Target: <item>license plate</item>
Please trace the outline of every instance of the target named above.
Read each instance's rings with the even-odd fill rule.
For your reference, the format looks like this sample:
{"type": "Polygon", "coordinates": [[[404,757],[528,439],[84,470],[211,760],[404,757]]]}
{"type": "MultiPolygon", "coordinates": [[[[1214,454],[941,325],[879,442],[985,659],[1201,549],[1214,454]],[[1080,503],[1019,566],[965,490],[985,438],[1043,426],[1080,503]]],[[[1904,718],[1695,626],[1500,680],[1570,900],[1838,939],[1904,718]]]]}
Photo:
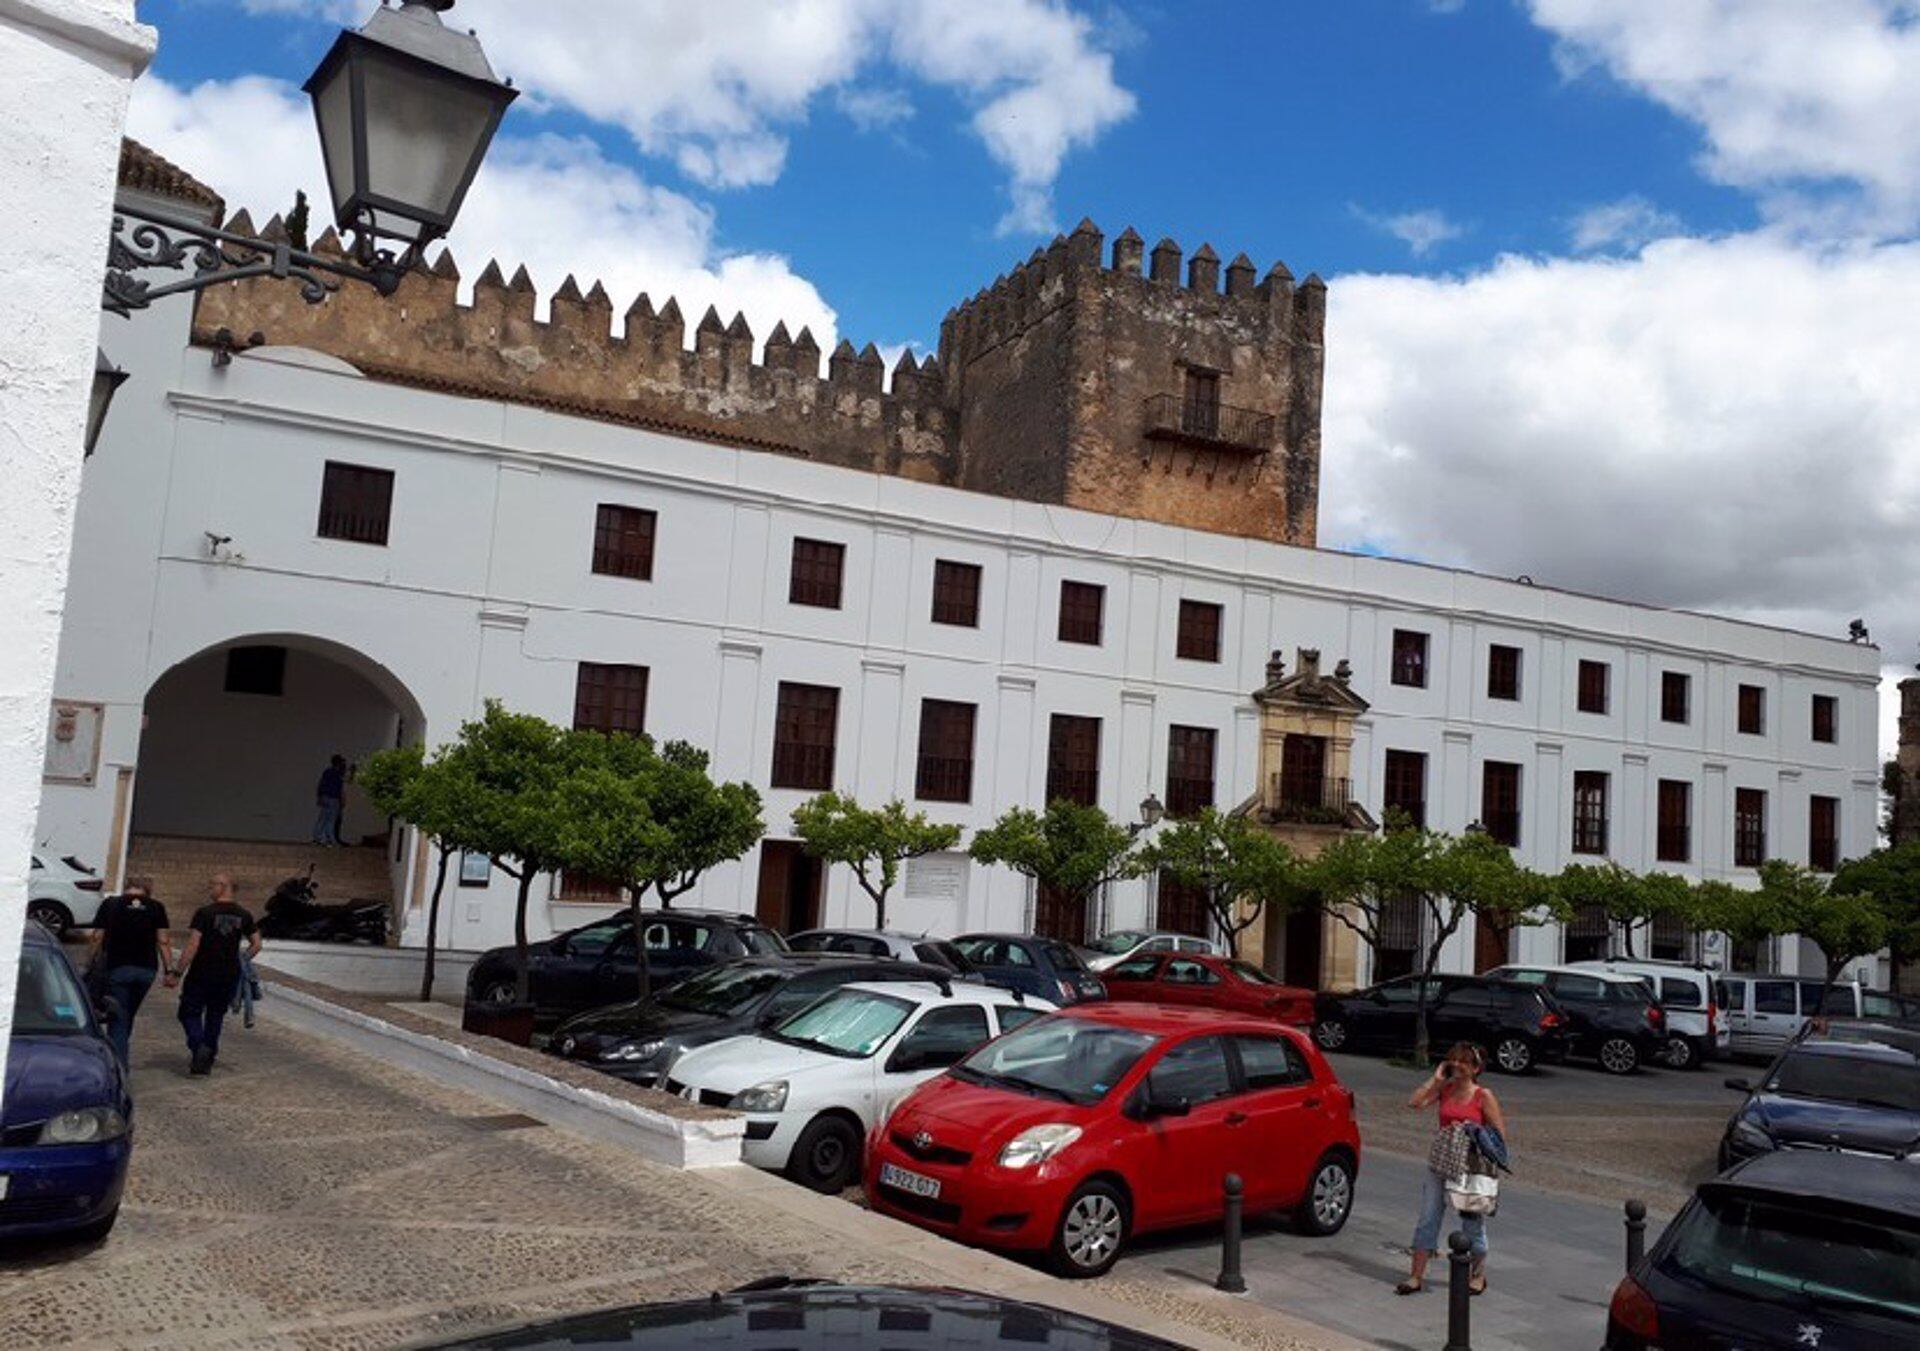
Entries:
{"type": "Polygon", "coordinates": [[[0,1174],[0,1200],[3,1200],[7,1197],[9,1188],[9,1179],[7,1175],[0,1174]]]}
{"type": "Polygon", "coordinates": [[[881,1184],[892,1186],[909,1193],[926,1198],[938,1198],[942,1183],[937,1179],[918,1174],[889,1163],[883,1163],[880,1173],[881,1184]]]}

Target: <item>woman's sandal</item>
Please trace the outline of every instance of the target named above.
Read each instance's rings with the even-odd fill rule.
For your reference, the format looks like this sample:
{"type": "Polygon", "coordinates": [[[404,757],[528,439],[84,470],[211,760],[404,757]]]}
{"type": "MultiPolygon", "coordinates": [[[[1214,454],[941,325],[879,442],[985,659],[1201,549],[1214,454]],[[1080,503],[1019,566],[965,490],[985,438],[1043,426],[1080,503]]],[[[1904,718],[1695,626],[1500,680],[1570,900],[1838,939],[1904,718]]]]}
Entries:
{"type": "Polygon", "coordinates": [[[1468,1288],[1470,1296],[1478,1296],[1484,1294],[1487,1289],[1487,1282],[1485,1277],[1470,1278],[1468,1288]]]}
{"type": "Polygon", "coordinates": [[[1424,1292],[1424,1281],[1410,1279],[1399,1284],[1395,1289],[1396,1295],[1406,1296],[1424,1292]]]}

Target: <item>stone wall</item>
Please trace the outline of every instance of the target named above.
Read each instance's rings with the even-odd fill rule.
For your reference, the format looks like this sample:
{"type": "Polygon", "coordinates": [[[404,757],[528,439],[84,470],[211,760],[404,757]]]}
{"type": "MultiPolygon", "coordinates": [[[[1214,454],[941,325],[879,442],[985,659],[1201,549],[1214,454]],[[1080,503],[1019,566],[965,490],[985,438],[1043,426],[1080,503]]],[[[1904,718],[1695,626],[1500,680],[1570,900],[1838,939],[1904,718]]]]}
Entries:
{"type": "MultiPolygon", "coordinates": [[[[1102,234],[1086,221],[947,315],[936,355],[902,354],[889,376],[876,349],[842,341],[825,360],[812,333],[779,326],[759,345],[741,314],[726,322],[710,307],[689,333],[677,301],[638,296],[615,334],[613,300],[598,282],[585,290],[569,275],[551,296],[549,318],[540,320],[534,280],[489,261],[461,304],[459,270],[450,252],[413,271],[391,299],[350,283],[315,307],[295,288],[269,278],[232,283],[201,295],[193,339],[211,345],[220,334],[328,352],[375,378],[518,402],[857,469],[1230,534],[1312,545],[1316,519],[1325,287],[1313,277],[1297,289],[1283,264],[1259,281],[1244,254],[1224,269],[1204,245],[1181,276],[1179,247],[1162,240],[1146,273],[1141,239],[1129,229],[1103,262],[1102,234]],[[1271,419],[1272,432],[1256,445],[1149,436],[1149,400],[1180,395],[1189,364],[1219,372],[1222,402],[1271,419]]],[[[226,228],[284,240],[279,217],[258,229],[243,211],[226,228]]],[[[337,256],[342,246],[330,230],[314,248],[337,256]]]]}

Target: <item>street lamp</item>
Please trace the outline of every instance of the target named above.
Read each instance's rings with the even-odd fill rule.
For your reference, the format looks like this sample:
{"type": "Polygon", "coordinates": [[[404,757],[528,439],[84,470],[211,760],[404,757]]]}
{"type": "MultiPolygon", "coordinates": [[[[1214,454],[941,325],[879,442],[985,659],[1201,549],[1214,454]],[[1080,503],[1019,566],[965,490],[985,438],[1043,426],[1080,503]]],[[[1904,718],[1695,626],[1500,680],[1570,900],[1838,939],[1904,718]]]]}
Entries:
{"type": "Polygon", "coordinates": [[[317,304],[339,287],[334,276],[370,283],[381,295],[392,295],[427,245],[449,231],[508,104],[518,95],[509,83],[496,78],[475,36],[446,28],[439,17],[455,0],[407,0],[396,9],[384,4],[360,31],[343,32],[305,85],[314,107],[337,226],[353,240],[348,258],[321,257],[284,240],[276,242],[238,235],[195,221],[124,204],[115,211],[102,308],[124,316],[168,295],[199,290],[218,282],[268,275],[298,281],[305,301],[317,304]],[[190,258],[195,272],[190,279],[156,286],[134,274],[156,268],[180,269],[190,258]]]}
{"type": "Polygon", "coordinates": [[[1149,792],[1148,796],[1139,804],[1139,822],[1129,827],[1129,832],[1136,835],[1145,830],[1150,830],[1163,819],[1165,812],[1164,806],[1155,795],[1149,792]]]}
{"type": "Polygon", "coordinates": [[[129,377],[127,372],[113,365],[102,349],[96,347],[96,367],[91,385],[89,406],[84,437],[84,456],[90,456],[94,451],[110,406],[117,390],[129,377]]]}

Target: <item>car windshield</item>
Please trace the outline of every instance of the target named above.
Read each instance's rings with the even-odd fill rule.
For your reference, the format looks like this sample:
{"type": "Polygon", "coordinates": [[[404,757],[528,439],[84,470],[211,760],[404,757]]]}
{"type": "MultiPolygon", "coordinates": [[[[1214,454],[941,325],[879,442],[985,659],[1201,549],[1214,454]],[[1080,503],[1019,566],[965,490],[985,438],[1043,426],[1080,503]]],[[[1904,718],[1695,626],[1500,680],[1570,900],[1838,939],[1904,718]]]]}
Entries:
{"type": "Polygon", "coordinates": [[[1106,955],[1118,955],[1127,953],[1152,936],[1148,933],[1140,931],[1117,931],[1108,934],[1088,944],[1089,950],[1106,955]]]}
{"type": "Polygon", "coordinates": [[[836,935],[823,931],[799,934],[787,940],[789,950],[795,952],[814,952],[831,950],[836,935]]]}
{"type": "Polygon", "coordinates": [[[1090,970],[1081,954],[1073,948],[1061,942],[1048,941],[1043,944],[1043,949],[1054,966],[1059,970],[1065,972],[1086,972],[1090,970]]]}
{"type": "Polygon", "coordinates": [[[715,968],[692,976],[659,997],[659,1004],[676,1009],[718,1016],[729,1016],[744,1013],[788,978],[788,973],[766,967],[729,965],[715,968]]]}
{"type": "Polygon", "coordinates": [[[12,1030],[19,1034],[78,1034],[88,1031],[89,1021],[86,997],[63,957],[57,952],[35,944],[28,944],[22,949],[19,961],[12,1030]]]}
{"type": "Polygon", "coordinates": [[[773,1032],[775,1039],[855,1059],[870,1058],[901,1026],[914,1010],[912,1001],[861,990],[844,989],[834,992],[779,1025],[773,1032]]]}
{"type": "Polygon", "coordinates": [[[1262,969],[1244,960],[1234,959],[1226,963],[1227,968],[1240,978],[1251,983],[1277,986],[1283,984],[1279,979],[1262,969]]]}
{"type": "Polygon", "coordinates": [[[1920,1065],[1895,1063],[1883,1058],[1868,1059],[1793,1051],[1783,1058],[1765,1083],[1765,1091],[1792,1096],[1849,1102],[1920,1112],[1920,1065]]]}
{"type": "Polygon", "coordinates": [[[955,1078],[1083,1105],[1098,1103],[1121,1081],[1157,1039],[1146,1033],[1074,1017],[1047,1017],[1028,1024],[975,1051],[951,1071],[955,1078]]]}
{"type": "Polygon", "coordinates": [[[1905,1318],[1920,1317],[1920,1229],[1848,1215],[1837,1215],[1799,1201],[1789,1203],[1735,1194],[1704,1197],[1680,1222],[1661,1266],[1745,1299],[1868,1309],[1905,1318]]]}

